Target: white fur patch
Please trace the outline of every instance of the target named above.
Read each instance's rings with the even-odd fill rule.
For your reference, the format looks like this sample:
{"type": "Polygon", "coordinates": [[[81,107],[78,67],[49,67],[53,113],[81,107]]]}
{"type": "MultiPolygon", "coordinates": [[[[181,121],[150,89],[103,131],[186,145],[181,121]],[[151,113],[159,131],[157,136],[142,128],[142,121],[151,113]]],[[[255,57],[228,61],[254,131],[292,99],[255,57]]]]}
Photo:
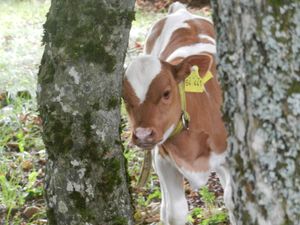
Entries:
{"type": "Polygon", "coordinates": [[[226,155],[227,153],[227,151],[224,152],[220,154],[217,154],[213,152],[211,152],[209,159],[209,165],[212,170],[213,170],[218,167],[222,165],[223,163],[224,165],[226,155]]]}
{"type": "Polygon", "coordinates": [[[201,172],[196,171],[192,171],[188,170],[183,167],[177,165],[174,159],[170,158],[167,158],[168,162],[178,169],[179,172],[188,180],[190,184],[193,189],[197,189],[206,184],[210,174],[211,170],[201,172]]]}
{"type": "Polygon", "coordinates": [[[160,36],[156,40],[152,50],[151,55],[153,55],[159,57],[166,47],[169,42],[172,35],[174,31],[181,28],[185,28],[190,27],[185,22],[186,20],[193,19],[194,15],[188,12],[185,8],[182,8],[177,11],[171,14],[166,17],[167,18],[164,26],[160,36]]]}
{"type": "Polygon", "coordinates": [[[173,125],[170,126],[165,132],[163,136],[163,137],[162,141],[157,144],[160,145],[164,143],[169,137],[173,131],[175,127],[174,123],[173,125]]]}
{"type": "Polygon", "coordinates": [[[153,79],[160,73],[161,69],[161,64],[159,60],[151,56],[146,55],[144,56],[140,56],[135,59],[128,67],[125,73],[125,76],[129,82],[133,89],[136,95],[139,99],[141,104],[145,99],[149,88],[149,87],[153,79]]]}
{"type": "Polygon", "coordinates": [[[173,3],[169,6],[168,13],[169,14],[173,13],[181,9],[186,9],[186,6],[183,4],[179,2],[175,2],[173,3]]]}
{"type": "Polygon", "coordinates": [[[214,169],[218,176],[220,180],[222,186],[224,190],[224,202],[227,209],[228,209],[230,221],[232,225],[236,225],[237,224],[235,218],[233,214],[234,210],[234,206],[232,198],[232,188],[233,184],[231,180],[231,175],[229,169],[226,167],[229,165],[223,165],[215,168],[214,169]]]}
{"type": "Polygon", "coordinates": [[[153,151],[153,161],[154,167],[159,177],[162,195],[161,211],[160,215],[162,223],[166,225],[181,225],[185,224],[187,218],[188,210],[188,205],[185,196],[183,185],[183,177],[181,173],[177,169],[173,161],[169,157],[163,158],[159,153],[159,148],[155,147],[153,151]]]}
{"type": "Polygon", "coordinates": [[[211,42],[213,42],[211,43],[215,45],[216,43],[215,39],[214,39],[211,37],[207,35],[201,34],[199,34],[198,37],[202,39],[206,39],[211,42]]]}
{"type": "Polygon", "coordinates": [[[213,170],[216,168],[221,167],[219,166],[225,162],[225,160],[226,152],[225,152],[221,154],[217,154],[213,152],[211,152],[211,154],[209,158],[209,165],[210,169],[207,171],[190,171],[182,167],[177,166],[174,160],[170,160],[178,169],[189,182],[191,185],[193,189],[197,189],[206,184],[207,181],[209,177],[211,170],[213,170]]]}
{"type": "MultiPolygon", "coordinates": [[[[152,50],[150,54],[156,56],[159,58],[169,42],[172,35],[175,31],[181,28],[188,28],[189,26],[186,22],[186,21],[194,19],[199,19],[204,20],[208,22],[213,23],[211,19],[210,18],[201,16],[195,15],[189,12],[183,4],[179,3],[176,2],[171,5],[169,9],[170,14],[165,17],[166,19],[164,26],[161,33],[159,37],[157,37],[152,50]]],[[[150,29],[150,35],[152,32],[152,30],[155,25],[150,29]]]]}
{"type": "Polygon", "coordinates": [[[199,172],[191,171],[187,170],[182,167],[181,166],[180,171],[189,182],[191,186],[193,189],[197,189],[206,184],[208,180],[210,173],[210,171],[204,172],[199,172]]]}
{"type": "Polygon", "coordinates": [[[179,48],[172,53],[167,59],[166,61],[169,62],[178,57],[182,57],[185,58],[192,55],[196,55],[201,53],[203,52],[207,52],[213,54],[217,53],[216,52],[216,46],[212,44],[199,43],[179,48]]]}

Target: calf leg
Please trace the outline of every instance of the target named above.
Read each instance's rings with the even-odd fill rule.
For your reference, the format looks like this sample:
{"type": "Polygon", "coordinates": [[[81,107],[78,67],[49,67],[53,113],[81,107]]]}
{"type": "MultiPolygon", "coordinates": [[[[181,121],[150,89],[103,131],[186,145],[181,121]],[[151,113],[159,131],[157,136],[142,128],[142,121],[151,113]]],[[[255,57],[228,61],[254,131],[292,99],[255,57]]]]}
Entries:
{"type": "Polygon", "coordinates": [[[229,218],[232,225],[234,225],[236,224],[235,219],[233,215],[234,205],[232,199],[232,189],[231,176],[228,168],[224,165],[221,166],[216,168],[215,169],[217,174],[220,180],[222,186],[224,190],[224,201],[225,205],[228,210],[229,214],[229,218]]]}
{"type": "Polygon", "coordinates": [[[188,208],[187,201],[185,197],[184,189],[183,184],[183,176],[171,162],[170,160],[162,157],[159,153],[158,147],[154,149],[153,156],[153,165],[159,177],[160,184],[162,196],[161,211],[160,218],[164,225],[184,225],[186,221],[188,212],[188,208]]]}

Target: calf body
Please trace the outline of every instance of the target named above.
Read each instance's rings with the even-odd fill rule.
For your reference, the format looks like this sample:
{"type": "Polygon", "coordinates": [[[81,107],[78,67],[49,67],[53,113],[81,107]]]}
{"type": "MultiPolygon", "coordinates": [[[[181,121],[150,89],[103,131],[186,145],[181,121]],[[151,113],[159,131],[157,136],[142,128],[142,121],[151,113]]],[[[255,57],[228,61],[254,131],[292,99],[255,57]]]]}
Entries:
{"type": "Polygon", "coordinates": [[[220,107],[222,103],[221,91],[217,80],[214,55],[216,51],[214,29],[211,21],[206,18],[193,15],[180,3],[174,3],[169,10],[169,15],[155,23],[150,32],[146,41],[144,54],[131,63],[125,73],[123,98],[125,102],[132,130],[132,143],[146,149],[152,149],[153,161],[153,166],[158,174],[162,191],[161,220],[165,225],[184,225],[186,221],[188,210],[187,202],[184,193],[183,180],[184,176],[195,189],[205,184],[212,169],[218,173],[223,186],[225,203],[229,208],[230,190],[230,177],[225,167],[226,141],[227,134],[221,116],[220,107]],[[204,92],[180,92],[179,85],[184,83],[196,65],[199,69],[199,76],[203,78],[209,74],[213,76],[203,84],[204,92]],[[185,113],[190,117],[188,127],[183,127],[177,133],[176,131],[185,113]]]}

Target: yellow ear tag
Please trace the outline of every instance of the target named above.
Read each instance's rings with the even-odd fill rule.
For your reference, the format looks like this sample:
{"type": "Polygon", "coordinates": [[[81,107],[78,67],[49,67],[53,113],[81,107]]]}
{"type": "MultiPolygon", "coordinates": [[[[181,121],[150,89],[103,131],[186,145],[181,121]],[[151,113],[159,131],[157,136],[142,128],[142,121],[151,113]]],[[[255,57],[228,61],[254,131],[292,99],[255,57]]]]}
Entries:
{"type": "Polygon", "coordinates": [[[213,76],[210,71],[207,71],[203,78],[199,75],[199,70],[198,66],[194,65],[190,74],[185,80],[185,92],[192,92],[201,93],[205,91],[205,83],[210,80],[213,76]]]}

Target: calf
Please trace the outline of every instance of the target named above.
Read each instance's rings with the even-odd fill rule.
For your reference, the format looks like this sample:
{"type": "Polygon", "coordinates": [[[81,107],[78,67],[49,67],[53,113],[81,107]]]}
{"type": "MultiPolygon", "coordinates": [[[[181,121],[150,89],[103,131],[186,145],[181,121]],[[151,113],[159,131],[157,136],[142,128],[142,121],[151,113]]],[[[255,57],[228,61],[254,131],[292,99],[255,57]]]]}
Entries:
{"type": "Polygon", "coordinates": [[[168,15],[154,24],[147,38],[143,55],[136,58],[128,67],[125,73],[123,95],[132,130],[132,142],[141,148],[152,150],[153,166],[159,177],[162,194],[162,199],[160,217],[164,225],[184,225],[188,214],[188,207],[184,192],[183,181],[184,176],[194,189],[206,184],[211,170],[217,171],[225,191],[224,197],[226,203],[230,196],[230,177],[224,165],[226,150],[226,139],[227,135],[221,115],[220,108],[222,101],[221,91],[218,82],[216,72],[216,65],[214,55],[216,51],[213,24],[209,19],[191,14],[181,3],[173,3],[170,8],[168,15]]]}

